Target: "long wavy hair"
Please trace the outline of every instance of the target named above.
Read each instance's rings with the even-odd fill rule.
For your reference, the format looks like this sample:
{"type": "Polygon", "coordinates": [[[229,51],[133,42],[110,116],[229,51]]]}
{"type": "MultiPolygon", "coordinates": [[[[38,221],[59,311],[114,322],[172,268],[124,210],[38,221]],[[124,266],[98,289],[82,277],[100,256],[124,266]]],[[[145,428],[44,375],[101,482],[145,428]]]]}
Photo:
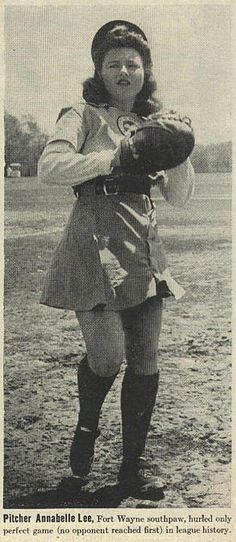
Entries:
{"type": "Polygon", "coordinates": [[[137,33],[129,31],[124,25],[116,27],[105,35],[106,37],[101,46],[95,53],[94,58],[95,69],[93,77],[86,79],[83,84],[83,97],[87,103],[93,103],[97,105],[105,103],[109,105],[110,97],[106,89],[100,74],[104,57],[107,52],[113,48],[131,47],[139,53],[143,60],[144,72],[144,83],[142,88],[136,98],[132,111],[141,116],[146,116],[161,109],[162,105],[157,96],[157,84],[152,71],[153,66],[151,56],[150,49],[146,41],[137,33]]]}

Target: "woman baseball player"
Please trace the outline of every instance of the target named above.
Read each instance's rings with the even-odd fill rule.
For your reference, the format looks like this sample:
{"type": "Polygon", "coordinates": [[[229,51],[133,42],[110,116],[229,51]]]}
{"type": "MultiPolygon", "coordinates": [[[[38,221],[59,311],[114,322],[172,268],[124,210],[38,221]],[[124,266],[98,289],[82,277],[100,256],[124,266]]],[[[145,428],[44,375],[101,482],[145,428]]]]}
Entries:
{"type": "MultiPolygon", "coordinates": [[[[140,494],[146,498],[160,491],[160,481],[145,466],[144,450],[149,426],[157,395],[159,375],[158,364],[158,342],[161,326],[163,297],[174,296],[179,299],[184,291],[170,275],[157,230],[155,206],[150,196],[151,185],[159,178],[156,172],[165,169],[163,160],[147,157],[151,148],[153,157],[161,156],[154,130],[148,136],[141,130],[147,119],[157,121],[161,117],[160,104],[153,96],[157,86],[153,76],[150,49],[144,32],[133,23],[118,20],[107,23],[96,33],[92,45],[92,56],[95,67],[94,76],[83,83],[83,99],[72,107],[62,110],[57,121],[54,135],[49,141],[39,161],[39,175],[49,184],[72,186],[77,198],[62,239],[56,250],[46,280],[41,302],[46,305],[75,311],[85,340],[87,353],[78,367],[79,417],[70,452],[70,461],[73,474],[84,479],[90,471],[93,460],[95,441],[99,434],[98,424],[102,404],[114,381],[125,355],[127,366],[122,384],[121,401],[123,445],[123,458],[118,475],[120,486],[129,494],[140,494]]],[[[161,175],[159,185],[164,198],[173,205],[181,206],[187,202],[193,192],[194,174],[189,158],[190,149],[174,168],[172,161],[166,175],[161,175]]],[[[174,125],[180,119],[170,112],[163,121],[174,125]]]]}

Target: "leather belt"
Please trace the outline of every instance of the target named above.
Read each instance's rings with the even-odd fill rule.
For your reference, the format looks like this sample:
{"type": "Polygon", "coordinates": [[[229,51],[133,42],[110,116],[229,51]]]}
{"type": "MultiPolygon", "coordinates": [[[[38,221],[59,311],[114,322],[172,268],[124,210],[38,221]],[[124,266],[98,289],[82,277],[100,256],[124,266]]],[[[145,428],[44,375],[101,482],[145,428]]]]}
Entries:
{"type": "Polygon", "coordinates": [[[94,179],[85,182],[79,185],[73,186],[74,193],[76,196],[103,195],[107,196],[112,195],[116,195],[129,193],[144,194],[150,196],[151,181],[146,178],[127,174],[118,176],[116,175],[100,176],[94,179]]]}

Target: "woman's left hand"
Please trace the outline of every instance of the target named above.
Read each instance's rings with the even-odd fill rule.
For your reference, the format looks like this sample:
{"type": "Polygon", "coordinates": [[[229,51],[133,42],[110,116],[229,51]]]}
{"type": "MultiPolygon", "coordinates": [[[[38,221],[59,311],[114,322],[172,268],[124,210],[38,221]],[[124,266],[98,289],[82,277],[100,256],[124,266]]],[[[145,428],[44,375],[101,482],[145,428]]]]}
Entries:
{"type": "Polygon", "coordinates": [[[153,113],[149,115],[146,119],[147,120],[155,120],[164,119],[169,120],[182,121],[186,123],[190,126],[191,126],[191,120],[188,116],[184,115],[183,115],[172,109],[168,110],[163,110],[156,113],[153,113]]]}

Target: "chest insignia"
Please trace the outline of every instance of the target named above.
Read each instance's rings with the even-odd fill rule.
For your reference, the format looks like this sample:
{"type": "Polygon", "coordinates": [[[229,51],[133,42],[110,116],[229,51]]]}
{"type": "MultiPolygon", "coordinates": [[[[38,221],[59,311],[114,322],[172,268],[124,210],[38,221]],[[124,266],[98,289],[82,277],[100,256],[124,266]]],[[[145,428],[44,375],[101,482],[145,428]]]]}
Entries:
{"type": "Polygon", "coordinates": [[[141,121],[135,119],[131,116],[127,115],[123,115],[117,118],[117,125],[121,133],[126,136],[132,136],[141,125],[141,121]]]}

